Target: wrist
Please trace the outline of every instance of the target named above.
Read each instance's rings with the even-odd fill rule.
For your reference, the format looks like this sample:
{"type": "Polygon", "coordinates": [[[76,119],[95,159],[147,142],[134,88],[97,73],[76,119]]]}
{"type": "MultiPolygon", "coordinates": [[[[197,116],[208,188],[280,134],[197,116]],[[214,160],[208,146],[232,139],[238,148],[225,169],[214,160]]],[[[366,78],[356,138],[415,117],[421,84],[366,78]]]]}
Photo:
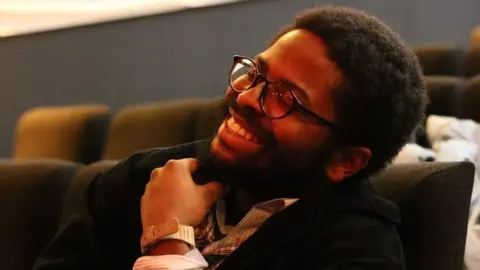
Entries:
{"type": "Polygon", "coordinates": [[[175,239],[166,239],[161,241],[160,241],[151,246],[148,251],[148,255],[152,256],[167,255],[183,255],[190,251],[191,251],[191,249],[190,245],[185,242],[181,240],[175,239]]]}

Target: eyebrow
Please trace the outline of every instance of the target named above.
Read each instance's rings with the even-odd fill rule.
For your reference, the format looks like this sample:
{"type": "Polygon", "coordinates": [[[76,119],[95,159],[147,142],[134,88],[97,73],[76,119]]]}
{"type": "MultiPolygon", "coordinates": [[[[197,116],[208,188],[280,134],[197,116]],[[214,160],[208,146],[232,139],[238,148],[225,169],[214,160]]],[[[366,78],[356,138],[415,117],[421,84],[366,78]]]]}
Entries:
{"type": "MultiPolygon", "coordinates": [[[[287,86],[296,89],[295,94],[299,94],[305,101],[307,103],[302,105],[307,106],[311,109],[311,103],[309,97],[306,93],[306,91],[298,86],[294,83],[290,81],[286,80],[281,80],[281,82],[287,85],[287,86]]],[[[269,67],[267,62],[261,55],[257,55],[254,59],[256,61],[260,68],[262,73],[266,76],[268,73],[269,67]]]]}

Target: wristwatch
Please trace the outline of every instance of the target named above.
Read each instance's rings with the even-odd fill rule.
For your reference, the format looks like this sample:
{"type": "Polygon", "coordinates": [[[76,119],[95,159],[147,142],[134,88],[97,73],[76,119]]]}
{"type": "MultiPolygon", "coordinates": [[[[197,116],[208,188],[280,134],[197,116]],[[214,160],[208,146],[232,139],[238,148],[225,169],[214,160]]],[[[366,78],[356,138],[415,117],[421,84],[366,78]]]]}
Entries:
{"type": "Polygon", "coordinates": [[[195,240],[194,229],[193,227],[179,224],[178,219],[173,219],[148,227],[143,233],[140,240],[142,254],[146,254],[150,248],[159,242],[163,240],[169,239],[173,239],[180,240],[188,244],[191,248],[195,248],[195,240]]]}

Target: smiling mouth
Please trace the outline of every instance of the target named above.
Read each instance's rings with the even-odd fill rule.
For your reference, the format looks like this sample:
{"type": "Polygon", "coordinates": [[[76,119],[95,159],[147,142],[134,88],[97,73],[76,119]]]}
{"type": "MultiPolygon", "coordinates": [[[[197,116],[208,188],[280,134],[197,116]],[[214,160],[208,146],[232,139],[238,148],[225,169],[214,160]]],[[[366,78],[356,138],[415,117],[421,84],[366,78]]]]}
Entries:
{"type": "Polygon", "coordinates": [[[231,117],[226,121],[226,126],[229,132],[236,136],[244,139],[253,143],[258,144],[260,140],[252,133],[243,127],[240,124],[236,122],[233,116],[229,116],[231,117]]]}

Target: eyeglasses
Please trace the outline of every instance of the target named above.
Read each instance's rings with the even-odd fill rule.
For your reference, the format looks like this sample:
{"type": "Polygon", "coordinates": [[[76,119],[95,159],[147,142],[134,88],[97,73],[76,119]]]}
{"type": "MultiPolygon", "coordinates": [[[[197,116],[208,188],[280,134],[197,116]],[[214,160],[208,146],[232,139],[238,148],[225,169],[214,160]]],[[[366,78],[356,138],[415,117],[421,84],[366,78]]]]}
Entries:
{"type": "Polygon", "coordinates": [[[261,108],[265,115],[273,119],[280,119],[285,117],[295,110],[303,112],[315,118],[320,123],[336,131],[336,125],[330,121],[318,115],[306,107],[300,100],[290,86],[282,82],[271,82],[260,72],[257,64],[250,58],[236,55],[234,58],[234,62],[229,77],[229,83],[231,88],[238,93],[244,92],[262,83],[266,84],[262,88],[259,100],[261,108]]]}

